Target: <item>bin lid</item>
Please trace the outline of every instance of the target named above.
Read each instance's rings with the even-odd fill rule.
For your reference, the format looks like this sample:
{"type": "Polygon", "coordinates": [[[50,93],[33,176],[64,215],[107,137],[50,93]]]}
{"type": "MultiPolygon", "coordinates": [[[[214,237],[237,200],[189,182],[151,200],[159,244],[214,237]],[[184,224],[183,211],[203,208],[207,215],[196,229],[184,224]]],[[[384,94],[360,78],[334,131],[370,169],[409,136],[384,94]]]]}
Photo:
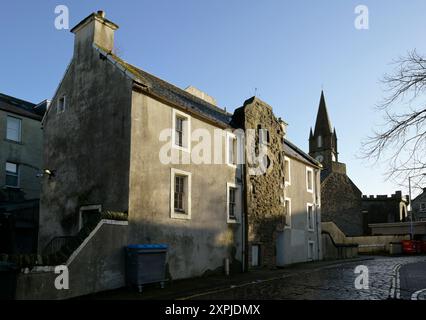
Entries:
{"type": "Polygon", "coordinates": [[[132,245],[128,245],[127,248],[132,249],[167,249],[168,247],[168,245],[164,244],[130,244],[132,245]]]}

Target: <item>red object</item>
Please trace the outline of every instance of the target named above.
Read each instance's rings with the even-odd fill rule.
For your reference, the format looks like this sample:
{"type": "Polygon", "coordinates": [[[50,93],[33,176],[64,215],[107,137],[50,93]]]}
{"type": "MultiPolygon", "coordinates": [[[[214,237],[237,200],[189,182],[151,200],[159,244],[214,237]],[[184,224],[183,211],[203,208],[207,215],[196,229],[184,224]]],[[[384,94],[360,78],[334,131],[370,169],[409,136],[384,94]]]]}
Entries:
{"type": "Polygon", "coordinates": [[[402,248],[404,253],[408,254],[412,254],[416,253],[416,246],[415,241],[411,240],[403,240],[402,243],[402,248]]]}

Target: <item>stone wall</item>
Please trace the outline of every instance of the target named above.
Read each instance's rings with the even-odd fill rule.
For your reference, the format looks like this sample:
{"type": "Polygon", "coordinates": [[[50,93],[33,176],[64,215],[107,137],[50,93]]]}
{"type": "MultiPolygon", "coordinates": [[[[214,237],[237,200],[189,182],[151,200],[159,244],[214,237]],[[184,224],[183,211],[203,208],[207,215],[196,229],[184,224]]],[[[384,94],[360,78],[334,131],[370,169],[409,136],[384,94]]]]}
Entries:
{"type": "MultiPolygon", "coordinates": [[[[338,228],[335,223],[331,222],[322,222],[322,230],[331,236],[331,237],[335,243],[346,244],[358,245],[357,253],[364,254],[374,254],[386,252],[389,252],[390,243],[395,242],[400,242],[403,240],[409,240],[410,236],[408,235],[386,235],[368,236],[346,237],[344,233],[338,228]]],[[[324,249],[330,251],[324,253],[329,257],[334,255],[337,249],[331,247],[329,242],[329,244],[324,244],[324,249]]]]}
{"type": "Polygon", "coordinates": [[[406,221],[407,217],[407,213],[408,197],[402,196],[402,191],[398,191],[389,197],[388,195],[367,196],[363,195],[362,200],[363,209],[366,213],[365,216],[366,224],[383,223],[388,223],[401,222],[406,221]]]}
{"type": "Polygon", "coordinates": [[[324,179],[321,185],[322,218],[324,222],[332,221],[348,236],[359,236],[364,234],[364,228],[362,214],[361,192],[359,190],[352,182],[347,175],[334,172],[332,172],[324,179]]]}
{"type": "Polygon", "coordinates": [[[252,145],[247,140],[246,152],[247,162],[245,175],[246,187],[246,192],[245,196],[248,231],[248,260],[250,265],[252,258],[252,245],[260,245],[260,266],[276,266],[276,245],[277,231],[283,230],[284,206],[283,200],[284,190],[284,169],[283,165],[284,157],[283,139],[284,133],[280,120],[275,117],[271,107],[264,102],[255,97],[245,101],[243,107],[236,111],[234,119],[237,125],[246,130],[246,137],[248,133],[247,129],[252,129],[256,131],[256,135],[254,140],[255,150],[255,156],[259,155],[259,128],[264,129],[268,131],[269,138],[266,143],[267,150],[266,171],[253,174],[256,168],[258,168],[258,163],[249,163],[248,158],[253,155],[252,145]]]}
{"type": "Polygon", "coordinates": [[[69,289],[57,290],[55,287],[55,279],[60,275],[54,273],[54,267],[36,267],[32,270],[26,273],[20,273],[17,278],[16,297],[17,300],[53,300],[66,299],[94,293],[102,291],[115,289],[125,286],[125,247],[128,243],[127,236],[128,236],[127,221],[122,221],[102,220],[89,236],[79,247],[68,260],[67,265],[69,273],[69,289]]]}

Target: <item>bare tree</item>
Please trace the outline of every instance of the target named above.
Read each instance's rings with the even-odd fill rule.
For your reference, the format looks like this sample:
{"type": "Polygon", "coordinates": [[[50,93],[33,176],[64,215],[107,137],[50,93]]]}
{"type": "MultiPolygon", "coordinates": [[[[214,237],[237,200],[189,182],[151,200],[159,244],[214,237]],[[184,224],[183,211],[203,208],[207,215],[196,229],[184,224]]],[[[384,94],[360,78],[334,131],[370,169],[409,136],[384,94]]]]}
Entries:
{"type": "Polygon", "coordinates": [[[409,176],[417,176],[417,180],[413,178],[414,186],[420,187],[426,170],[426,58],[413,50],[404,57],[401,57],[393,62],[395,69],[391,74],[386,74],[382,80],[387,96],[376,108],[384,113],[384,123],[383,127],[365,140],[362,145],[364,157],[376,162],[383,161],[388,165],[387,179],[392,179],[402,185],[407,185],[409,176]]]}

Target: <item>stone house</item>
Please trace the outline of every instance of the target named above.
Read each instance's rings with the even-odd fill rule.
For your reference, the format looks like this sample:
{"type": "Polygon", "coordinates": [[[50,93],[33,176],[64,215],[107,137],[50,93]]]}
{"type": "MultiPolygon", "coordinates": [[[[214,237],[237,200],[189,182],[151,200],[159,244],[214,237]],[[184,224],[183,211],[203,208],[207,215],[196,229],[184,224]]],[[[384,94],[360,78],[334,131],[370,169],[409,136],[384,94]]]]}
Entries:
{"type": "Polygon", "coordinates": [[[362,212],[362,193],[349,177],[346,172],[346,165],[338,161],[339,156],[338,149],[338,142],[336,130],[332,128],[327,109],[324,93],[322,91],[314,131],[311,130],[309,140],[309,155],[321,163],[323,167],[321,174],[321,195],[322,221],[327,222],[333,222],[348,236],[358,236],[364,234],[364,228],[362,212]]]}
{"type": "MultiPolygon", "coordinates": [[[[121,286],[124,275],[122,266],[113,271],[108,269],[108,259],[122,259],[123,246],[133,243],[162,243],[168,245],[168,278],[177,279],[199,276],[211,272],[223,271],[228,261],[231,272],[248,270],[253,267],[275,267],[280,264],[320,259],[318,237],[321,218],[319,208],[319,164],[285,139],[285,123],[275,117],[271,107],[256,97],[250,98],[232,114],[217,106],[213,98],[192,86],[183,90],[124,61],[114,54],[114,32],[119,27],[105,18],[103,11],[90,15],[71,30],[75,35],[74,54],[43,121],[45,167],[55,175],[44,176],[41,203],[39,246],[41,252],[55,240],[71,237],[104,212],[120,212],[128,214],[128,222],[121,224],[119,240],[105,244],[102,250],[116,250],[106,258],[98,258],[96,270],[103,284],[95,283],[85,292],[121,286]],[[286,200],[287,190],[293,204],[292,224],[285,226],[286,200]],[[286,187],[285,170],[288,157],[292,159],[292,185],[286,187]],[[213,143],[207,145],[205,139],[213,143]],[[249,135],[251,129],[255,134],[249,135]]],[[[90,266],[82,262],[78,266],[78,272],[90,266]]],[[[96,245],[92,244],[88,250],[95,250],[96,245]]],[[[96,241],[96,234],[91,234],[92,240],[96,241]]],[[[118,238],[112,232],[109,238],[118,238]]]]}
{"type": "Polygon", "coordinates": [[[0,252],[32,252],[36,249],[38,210],[38,204],[41,188],[41,180],[36,176],[42,171],[42,149],[43,139],[41,127],[41,120],[48,104],[47,100],[36,104],[0,93],[0,213],[2,222],[0,228],[8,228],[11,232],[0,231],[0,236],[9,238],[0,242],[0,252]]]}
{"type": "Polygon", "coordinates": [[[426,221],[426,188],[423,188],[423,192],[420,194],[414,199],[412,201],[411,205],[413,213],[414,219],[417,221],[426,221]]]}

